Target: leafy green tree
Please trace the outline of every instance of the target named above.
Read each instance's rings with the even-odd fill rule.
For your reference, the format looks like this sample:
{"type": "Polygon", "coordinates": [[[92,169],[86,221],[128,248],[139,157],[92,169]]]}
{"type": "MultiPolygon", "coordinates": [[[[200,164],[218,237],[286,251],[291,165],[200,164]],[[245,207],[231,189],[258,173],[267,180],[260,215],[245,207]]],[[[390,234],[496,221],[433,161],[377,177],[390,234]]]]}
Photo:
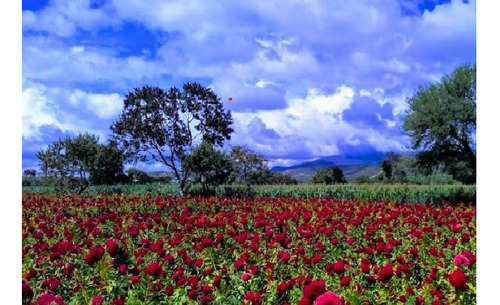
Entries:
{"type": "Polygon", "coordinates": [[[257,184],[265,184],[263,183],[258,183],[266,179],[266,170],[268,170],[267,163],[267,159],[262,155],[249,149],[249,148],[241,146],[234,146],[229,155],[233,170],[229,181],[243,183],[248,185],[257,184]]]}
{"type": "Polygon", "coordinates": [[[57,191],[65,191],[67,190],[81,192],[86,189],[89,184],[87,179],[87,175],[94,161],[94,158],[97,151],[97,137],[89,134],[80,134],[74,139],[68,137],[54,142],[45,149],[40,150],[37,155],[40,162],[40,167],[44,175],[52,177],[57,191]]]}
{"type": "Polygon", "coordinates": [[[111,142],[106,145],[99,144],[92,164],[89,169],[89,182],[93,185],[113,185],[113,184],[126,182],[126,178],[123,172],[123,164],[125,157],[114,142],[111,142]]]}
{"type": "Polygon", "coordinates": [[[126,172],[127,175],[130,181],[134,183],[143,184],[149,183],[153,181],[152,177],[147,174],[147,172],[138,169],[133,167],[130,167],[126,172]]]}
{"type": "Polygon", "coordinates": [[[359,184],[366,184],[373,183],[373,182],[370,178],[369,176],[365,175],[361,175],[356,178],[356,182],[359,184]]]}
{"type": "Polygon", "coordinates": [[[400,163],[402,159],[401,155],[391,151],[386,154],[386,156],[381,164],[382,169],[386,178],[391,183],[395,181],[403,182],[405,180],[406,174],[402,168],[400,163]]]}
{"type": "Polygon", "coordinates": [[[266,182],[268,183],[266,184],[277,185],[297,185],[298,181],[295,179],[291,177],[291,175],[283,173],[273,172],[269,171],[269,177],[266,182]]]}
{"type": "Polygon", "coordinates": [[[391,182],[392,182],[392,172],[393,166],[391,162],[392,161],[387,160],[383,160],[381,164],[382,169],[386,178],[391,182]]]}
{"type": "Polygon", "coordinates": [[[344,175],[342,169],[336,166],[332,167],[318,170],[312,180],[314,185],[315,184],[327,184],[346,183],[346,180],[344,175]]]}
{"type": "Polygon", "coordinates": [[[27,169],[23,171],[23,176],[32,177],[36,177],[37,171],[34,169],[27,169]]]}
{"type": "Polygon", "coordinates": [[[405,133],[411,137],[413,149],[417,150],[417,164],[426,174],[430,174],[437,168],[441,166],[456,179],[465,183],[475,183],[476,177],[476,154],[475,150],[476,118],[476,65],[465,64],[457,68],[449,75],[444,76],[440,82],[424,87],[420,87],[414,96],[409,99],[409,111],[404,119],[403,126],[405,133]]]}
{"type": "Polygon", "coordinates": [[[213,144],[207,142],[203,142],[195,148],[190,155],[186,156],[182,161],[182,167],[191,169],[191,173],[192,182],[201,184],[203,189],[203,195],[210,195],[213,188],[228,181],[230,175],[232,170],[230,159],[227,155],[215,148],[213,144]]]}
{"type": "Polygon", "coordinates": [[[189,178],[191,173],[190,162],[182,164],[185,157],[189,155],[194,148],[195,139],[199,137],[203,141],[219,147],[222,146],[224,140],[229,140],[233,130],[230,126],[233,122],[230,111],[225,110],[222,103],[213,90],[196,83],[185,83],[182,91],[175,87],[166,90],[156,87],[145,86],[128,93],[125,98],[123,111],[119,118],[111,127],[113,137],[123,148],[128,158],[135,161],[144,161],[149,160],[163,163],[170,169],[180,185],[181,196],[189,185],[189,178]]]}
{"type": "Polygon", "coordinates": [[[123,155],[114,144],[105,145],[99,144],[97,135],[85,134],[81,134],[74,138],[69,137],[55,141],[46,148],[39,151],[37,155],[43,175],[52,180],[57,191],[74,191],[81,194],[92,182],[95,184],[113,184],[119,176],[123,175],[122,169],[123,155]]]}

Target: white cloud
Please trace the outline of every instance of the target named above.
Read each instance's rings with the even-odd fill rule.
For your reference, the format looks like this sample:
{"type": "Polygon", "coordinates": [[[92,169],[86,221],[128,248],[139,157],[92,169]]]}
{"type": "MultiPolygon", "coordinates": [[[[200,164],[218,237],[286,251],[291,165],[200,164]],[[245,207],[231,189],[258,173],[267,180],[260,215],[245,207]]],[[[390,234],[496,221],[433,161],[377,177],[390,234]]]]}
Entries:
{"type": "MultiPolygon", "coordinates": [[[[361,144],[365,141],[372,145],[375,149],[382,151],[394,150],[399,151],[404,144],[400,139],[388,139],[382,131],[354,125],[343,121],[342,116],[343,111],[349,109],[354,97],[355,89],[341,84],[333,94],[325,94],[317,89],[310,89],[308,95],[304,98],[287,96],[287,108],[276,110],[261,110],[254,114],[237,112],[232,112],[236,124],[235,128],[236,132],[232,142],[236,144],[246,144],[266,155],[284,155],[296,151],[308,156],[323,156],[340,154],[339,143],[345,143],[356,146],[361,144]],[[247,127],[255,117],[259,118],[267,128],[274,130],[280,137],[271,141],[266,141],[261,137],[256,137],[252,130],[247,127]]],[[[380,98],[385,98],[379,89],[371,94],[378,93],[380,98]]],[[[389,120],[385,120],[390,126],[395,123],[389,120]]]]}
{"type": "Polygon", "coordinates": [[[85,105],[88,110],[96,114],[98,118],[103,119],[107,119],[115,117],[120,113],[123,107],[122,103],[123,99],[118,93],[106,94],[97,94],[84,92],[77,89],[71,94],[69,99],[72,104],[77,105],[85,105]]]}
{"type": "Polygon", "coordinates": [[[78,28],[90,31],[96,30],[99,28],[118,24],[118,20],[109,17],[109,9],[105,7],[97,8],[91,8],[91,0],[74,0],[70,1],[60,0],[54,0],[49,2],[49,6],[36,13],[29,11],[23,11],[22,16],[22,24],[23,30],[33,30],[45,32],[62,37],[69,37],[75,34],[78,28]]]}
{"type": "Polygon", "coordinates": [[[96,119],[108,120],[119,113],[122,106],[122,99],[117,93],[109,94],[97,94],[84,92],[80,90],[75,90],[71,92],[57,88],[46,88],[44,85],[23,79],[22,106],[22,132],[23,140],[30,141],[41,141],[45,136],[42,132],[41,127],[50,127],[59,129],[61,132],[75,135],[80,133],[87,132],[98,135],[101,140],[104,141],[109,131],[90,127],[96,119]],[[75,111],[75,109],[82,109],[83,106],[86,111],[75,111]],[[67,106],[60,101],[68,101],[67,106]]]}
{"type": "Polygon", "coordinates": [[[75,126],[67,122],[62,121],[57,112],[57,104],[47,98],[45,94],[46,89],[43,85],[37,84],[32,84],[27,82],[23,82],[22,103],[22,137],[28,140],[37,140],[41,139],[40,127],[45,126],[54,126],[64,131],[73,130],[75,126]]]}
{"type": "MultiPolygon", "coordinates": [[[[68,120],[69,113],[61,110],[67,105],[91,111],[96,117],[80,118],[80,123],[108,119],[116,115],[122,107],[119,93],[144,84],[171,84],[173,78],[177,81],[195,78],[205,78],[223,100],[233,96],[233,101],[225,104],[233,111],[237,133],[233,135],[234,142],[247,143],[253,148],[291,159],[289,153],[298,155],[306,150],[315,155],[339,153],[339,141],[354,145],[366,141],[378,148],[395,148],[400,140],[389,140],[379,131],[362,129],[342,121],[342,112],[350,106],[355,93],[375,99],[381,106],[389,102],[393,107],[393,115],[401,115],[406,109],[406,98],[412,95],[418,85],[439,80],[441,76],[462,62],[475,60],[475,0],[467,4],[454,0],[449,4],[437,5],[435,9],[420,16],[404,16],[397,1],[340,1],[301,0],[240,3],[236,1],[220,1],[208,5],[202,1],[160,1],[114,0],[95,9],[89,0],[68,1],[57,0],[50,2],[47,8],[37,12],[23,11],[23,77],[36,81],[36,86],[23,88],[23,112],[26,103],[30,109],[23,113],[23,134],[37,135],[38,128],[44,124],[54,125],[63,130],[72,130],[76,120],[68,120]],[[126,22],[134,22],[151,30],[160,38],[155,45],[142,45],[134,55],[123,56],[119,49],[129,46],[103,47],[97,40],[87,41],[85,35],[98,35],[100,29],[117,27],[126,22]],[[280,135],[281,139],[269,144],[246,127],[256,117],[280,135]],[[101,85],[98,95],[89,88],[101,85]],[[68,99],[55,98],[55,90],[68,99]]],[[[398,122],[386,120],[388,126],[395,126],[398,122]]]]}

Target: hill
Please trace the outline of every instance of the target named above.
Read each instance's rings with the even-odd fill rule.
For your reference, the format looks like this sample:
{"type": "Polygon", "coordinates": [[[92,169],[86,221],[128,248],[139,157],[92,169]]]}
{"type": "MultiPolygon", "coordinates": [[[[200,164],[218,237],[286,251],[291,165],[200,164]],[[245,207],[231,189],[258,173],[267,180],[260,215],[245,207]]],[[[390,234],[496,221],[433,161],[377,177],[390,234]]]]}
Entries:
{"type": "Polygon", "coordinates": [[[305,162],[287,167],[280,166],[272,167],[270,171],[285,173],[302,182],[311,181],[317,170],[335,166],[337,166],[342,169],[347,180],[353,180],[360,176],[365,175],[370,177],[375,175],[381,171],[380,164],[386,154],[380,153],[372,154],[346,156],[329,156],[314,160],[305,162]]]}

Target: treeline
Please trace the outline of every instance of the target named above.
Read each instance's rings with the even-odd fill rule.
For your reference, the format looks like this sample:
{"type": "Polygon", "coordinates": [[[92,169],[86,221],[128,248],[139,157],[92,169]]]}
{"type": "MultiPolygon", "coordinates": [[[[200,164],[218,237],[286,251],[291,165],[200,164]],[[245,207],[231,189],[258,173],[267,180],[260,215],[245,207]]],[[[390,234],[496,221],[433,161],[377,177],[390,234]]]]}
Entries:
{"type": "MultiPolygon", "coordinates": [[[[158,179],[137,171],[124,173],[123,162],[159,163],[169,170],[170,176],[161,178],[165,182],[170,181],[178,185],[179,195],[188,194],[190,189],[196,185],[206,194],[213,193],[217,186],[227,184],[241,185],[250,193],[252,185],[281,184],[297,184],[296,180],[287,175],[270,172],[265,157],[242,146],[234,146],[230,152],[223,151],[223,143],[231,138],[233,119],[230,111],[225,109],[221,100],[213,90],[196,83],[185,83],[181,89],[174,87],[167,90],[157,87],[146,86],[136,88],[124,97],[122,114],[110,126],[111,134],[106,144],[99,143],[97,136],[86,133],[56,141],[38,152],[41,173],[40,183],[49,183],[58,191],[84,192],[90,185],[109,185],[139,182],[144,183],[153,182],[158,179]]],[[[476,168],[475,144],[476,112],[476,67],[466,64],[458,68],[439,82],[425,87],[420,87],[415,95],[409,99],[409,110],[403,122],[404,132],[412,139],[412,147],[417,153],[413,159],[390,153],[381,165],[383,176],[376,176],[381,181],[385,180],[390,183],[415,181],[418,176],[423,181],[434,177],[449,178],[468,184],[475,184],[476,168]]],[[[316,184],[328,184],[345,183],[345,177],[338,167],[318,171],[312,182],[316,184]]],[[[26,172],[23,184],[34,184],[36,179],[32,172],[26,172]]],[[[372,182],[373,177],[361,177],[358,181],[372,182]]]]}
{"type": "MultiPolygon", "coordinates": [[[[296,180],[287,175],[272,173],[267,165],[267,160],[261,155],[241,146],[235,146],[229,153],[222,150],[224,141],[229,140],[233,131],[232,126],[233,120],[230,111],[224,109],[222,102],[210,88],[206,88],[197,83],[185,83],[182,90],[175,87],[165,90],[158,87],[145,86],[141,88],[136,88],[124,97],[122,114],[110,126],[111,134],[107,144],[101,144],[96,136],[87,133],[58,140],[39,151],[37,155],[42,173],[41,182],[52,184],[57,192],[73,191],[80,194],[91,185],[106,185],[155,182],[159,179],[137,170],[123,172],[123,162],[162,163],[169,171],[171,176],[159,178],[166,182],[172,182],[178,185],[179,195],[185,195],[193,185],[201,186],[202,193],[211,194],[216,186],[223,184],[240,184],[249,189],[251,185],[266,184],[297,184],[296,180]]],[[[32,178],[25,183],[34,183],[32,178]]]]}
{"type": "MultiPolygon", "coordinates": [[[[172,173],[163,173],[159,175],[152,175],[133,166],[124,172],[123,167],[126,156],[113,141],[105,145],[98,143],[98,139],[95,135],[87,134],[81,134],[73,138],[69,137],[56,141],[40,151],[37,155],[40,162],[41,175],[37,175],[36,169],[26,169],[23,174],[23,187],[27,187],[31,190],[53,191],[57,193],[81,193],[85,191],[91,186],[107,186],[120,185],[115,190],[120,190],[124,185],[133,184],[150,191],[152,186],[159,188],[161,184],[178,184],[172,173]]],[[[268,160],[262,155],[242,146],[234,146],[229,153],[204,142],[193,149],[191,153],[183,158],[181,165],[185,168],[190,168],[190,175],[183,193],[191,195],[215,195],[218,185],[229,185],[242,186],[237,190],[243,190],[248,195],[252,194],[254,185],[295,185],[299,182],[287,174],[271,172],[267,164],[268,160]]],[[[176,186],[168,188],[181,192],[180,188],[176,186]]],[[[105,193],[107,188],[101,188],[105,193]]]]}

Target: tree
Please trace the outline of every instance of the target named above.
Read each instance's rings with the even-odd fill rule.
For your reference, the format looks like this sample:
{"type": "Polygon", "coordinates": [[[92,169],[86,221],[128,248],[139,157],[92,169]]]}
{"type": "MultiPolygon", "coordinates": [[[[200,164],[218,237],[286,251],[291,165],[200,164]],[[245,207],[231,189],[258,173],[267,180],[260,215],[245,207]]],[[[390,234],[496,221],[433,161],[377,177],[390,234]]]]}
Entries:
{"type": "Polygon", "coordinates": [[[332,167],[318,170],[312,180],[314,184],[327,184],[346,183],[346,180],[343,173],[342,169],[336,166],[332,167]]]}
{"type": "Polygon", "coordinates": [[[230,179],[233,182],[240,182],[248,185],[257,184],[263,179],[263,173],[268,169],[267,164],[267,159],[262,155],[253,151],[246,147],[240,146],[234,146],[230,153],[230,159],[233,169],[230,179]]]}
{"type": "Polygon", "coordinates": [[[37,155],[40,162],[41,169],[44,175],[51,177],[55,180],[55,186],[57,191],[62,191],[67,190],[81,192],[86,189],[88,185],[87,174],[94,161],[94,157],[97,151],[97,137],[89,134],[81,134],[73,139],[69,137],[56,141],[51,144],[44,150],[40,150],[37,155]]]}
{"type": "Polygon", "coordinates": [[[390,181],[392,182],[392,165],[391,161],[387,160],[383,160],[381,166],[386,178],[390,181]]]}
{"type": "Polygon", "coordinates": [[[476,66],[466,64],[457,68],[449,75],[444,76],[440,82],[424,87],[420,87],[414,96],[409,99],[409,109],[403,123],[404,132],[411,137],[413,149],[417,150],[417,164],[426,174],[430,174],[441,166],[456,179],[465,183],[474,183],[476,175],[476,155],[475,150],[476,118],[476,66]]]}
{"type": "Polygon", "coordinates": [[[277,172],[273,172],[269,171],[269,177],[267,181],[267,184],[276,185],[297,185],[298,181],[296,179],[292,178],[290,174],[281,173],[277,172]]]}
{"type": "Polygon", "coordinates": [[[57,191],[75,191],[81,193],[90,185],[89,178],[94,183],[98,183],[113,184],[116,178],[123,174],[122,167],[123,155],[114,144],[107,145],[99,144],[97,136],[89,134],[81,134],[74,138],[69,137],[55,141],[46,148],[39,151],[37,155],[40,162],[40,166],[44,176],[52,179],[57,191]]]}
{"type": "Polygon", "coordinates": [[[96,154],[94,157],[93,164],[90,164],[89,171],[89,183],[95,185],[113,185],[113,184],[125,182],[125,176],[123,172],[123,163],[125,158],[123,153],[114,142],[111,142],[106,145],[98,144],[96,154]]]}
{"type": "Polygon", "coordinates": [[[201,137],[200,141],[221,147],[224,140],[229,140],[233,130],[230,126],[233,122],[230,111],[225,110],[220,100],[212,90],[195,83],[185,83],[182,91],[174,86],[167,91],[160,88],[145,86],[128,93],[125,98],[123,111],[118,120],[114,122],[111,128],[115,140],[120,143],[128,158],[135,161],[154,161],[162,163],[171,169],[180,186],[181,196],[188,186],[191,170],[189,162],[182,166],[182,162],[191,152],[194,148],[196,138],[201,137]]]}
{"type": "Polygon", "coordinates": [[[385,159],[382,161],[381,166],[386,178],[392,183],[393,182],[395,178],[402,178],[403,174],[399,171],[398,164],[401,159],[401,155],[398,154],[394,152],[390,151],[386,155],[385,159]]]}
{"type": "Polygon", "coordinates": [[[29,177],[36,177],[37,172],[36,171],[35,169],[27,169],[23,171],[23,175],[29,177]]]}
{"type": "Polygon", "coordinates": [[[213,144],[207,142],[203,142],[193,150],[191,154],[185,157],[182,161],[183,168],[190,168],[192,175],[191,174],[192,182],[201,184],[203,189],[203,194],[206,195],[211,194],[212,188],[224,183],[228,180],[232,169],[230,159],[226,154],[216,149],[213,144]]]}

